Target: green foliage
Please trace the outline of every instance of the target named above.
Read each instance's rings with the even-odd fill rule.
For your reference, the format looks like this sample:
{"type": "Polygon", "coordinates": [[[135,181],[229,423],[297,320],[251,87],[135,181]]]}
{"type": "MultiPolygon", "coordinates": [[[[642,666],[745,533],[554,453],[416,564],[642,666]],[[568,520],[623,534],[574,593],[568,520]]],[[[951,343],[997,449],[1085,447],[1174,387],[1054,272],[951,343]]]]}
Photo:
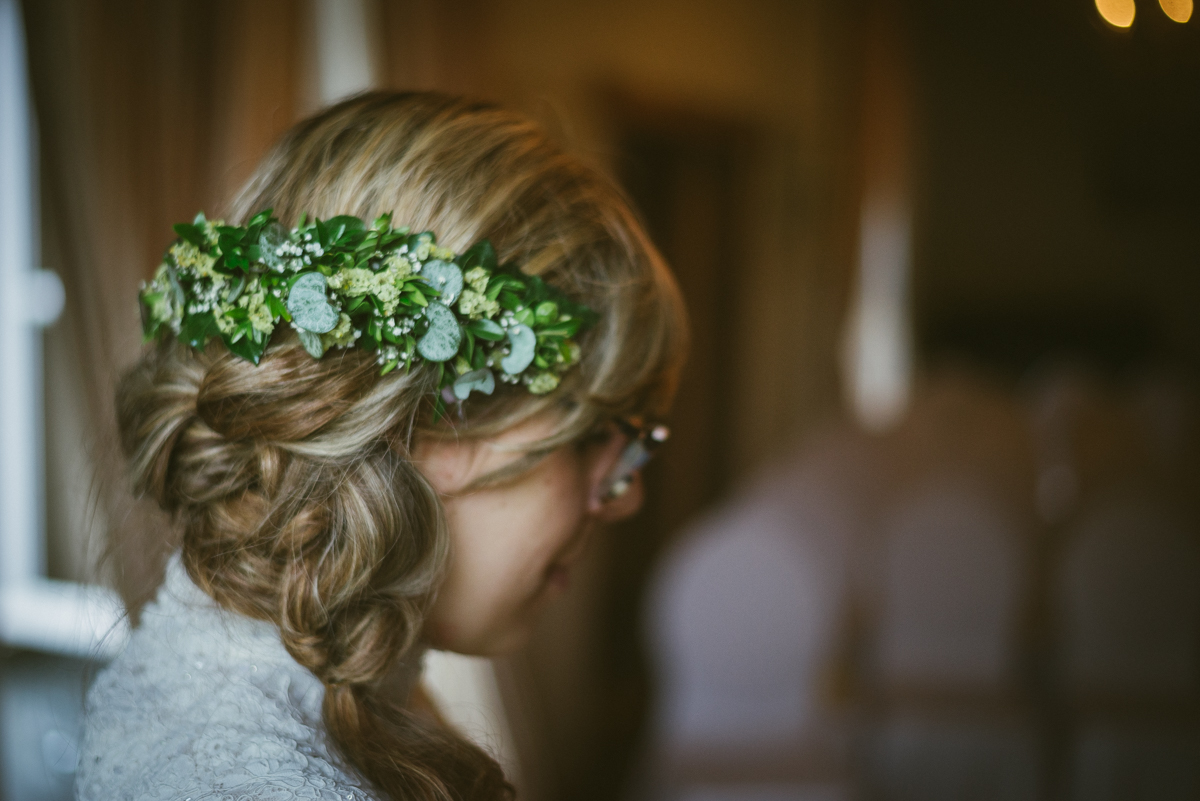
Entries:
{"type": "Polygon", "coordinates": [[[466,399],[472,391],[492,394],[497,380],[526,385],[531,392],[549,391],[580,358],[573,337],[596,321],[596,315],[538,278],[524,274],[512,265],[500,265],[491,242],[484,239],[459,255],[438,246],[435,234],[392,227],[390,213],[376,218],[369,226],[357,217],[343,215],[324,220],[303,216],[290,231],[266,208],[240,227],[197,216],[192,222],[173,226],[178,239],[168,250],[154,279],[143,287],[140,297],[144,338],[174,335],[197,349],[218,337],[233,354],[257,364],[279,325],[291,325],[308,353],[319,359],[331,348],[358,347],[376,355],[383,374],[424,361],[437,365],[439,396],[434,400],[435,414],[445,414],[445,401],[466,399]]]}

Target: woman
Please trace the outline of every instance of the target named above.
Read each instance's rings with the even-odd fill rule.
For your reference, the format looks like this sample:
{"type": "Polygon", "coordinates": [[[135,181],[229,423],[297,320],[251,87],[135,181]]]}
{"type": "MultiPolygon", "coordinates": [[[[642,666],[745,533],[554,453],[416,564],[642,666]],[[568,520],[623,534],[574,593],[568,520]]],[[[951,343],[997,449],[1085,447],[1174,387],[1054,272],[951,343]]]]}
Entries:
{"type": "Polygon", "coordinates": [[[513,791],[491,758],[422,712],[411,691],[426,646],[480,655],[503,654],[525,641],[537,610],[563,585],[591,527],[635,512],[642,499],[629,421],[664,413],[684,351],[684,313],[674,281],[615,189],[556,148],[531,123],[492,107],[438,95],[373,93],[349,100],[295,126],[269,155],[232,206],[229,228],[198,219],[177,229],[181,237],[142,296],[149,334],[161,337],[117,387],[119,425],[136,491],[153,497],[180,524],[180,551],[124,653],[99,676],[91,691],[78,786],[80,799],[288,798],[421,799],[510,797],[513,791]],[[303,222],[290,233],[275,220],[303,222]]]}

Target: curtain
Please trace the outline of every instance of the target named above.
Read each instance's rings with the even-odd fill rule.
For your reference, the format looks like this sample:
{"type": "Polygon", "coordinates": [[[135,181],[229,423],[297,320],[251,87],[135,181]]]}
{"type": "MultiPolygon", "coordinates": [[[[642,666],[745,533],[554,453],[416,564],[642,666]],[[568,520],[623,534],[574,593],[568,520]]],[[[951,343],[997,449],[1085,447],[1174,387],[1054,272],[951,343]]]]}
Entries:
{"type": "Polygon", "coordinates": [[[217,212],[271,142],[298,115],[300,51],[300,5],[282,0],[256,0],[250,3],[135,0],[37,0],[24,3],[32,88],[39,126],[43,263],[62,277],[68,298],[63,318],[46,333],[47,512],[51,573],[63,578],[87,579],[106,541],[113,547],[109,575],[129,601],[138,599],[157,583],[159,565],[170,538],[162,537],[166,521],[127,499],[115,446],[113,390],[121,370],[135,359],[140,349],[140,327],[135,298],[139,283],[151,274],[172,237],[171,225],[202,210],[217,212]]]}

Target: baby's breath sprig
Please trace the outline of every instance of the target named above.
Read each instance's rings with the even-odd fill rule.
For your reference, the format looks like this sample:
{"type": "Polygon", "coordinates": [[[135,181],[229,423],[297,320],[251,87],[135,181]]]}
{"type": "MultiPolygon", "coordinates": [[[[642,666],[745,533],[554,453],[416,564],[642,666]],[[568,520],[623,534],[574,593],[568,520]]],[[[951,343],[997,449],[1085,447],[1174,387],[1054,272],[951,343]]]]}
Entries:
{"type": "Polygon", "coordinates": [[[492,244],[484,239],[460,255],[438,245],[433,232],[412,233],[409,228],[392,228],[390,213],[368,225],[353,215],[301,221],[289,231],[266,209],[242,226],[232,226],[197,215],[193,222],[173,226],[179,238],[168,250],[152,281],[142,287],[140,295],[145,339],[171,335],[198,349],[218,337],[232,353],[257,364],[277,327],[284,322],[294,329],[305,349],[318,360],[331,348],[359,347],[375,354],[383,374],[424,361],[440,365],[438,409],[444,400],[465,400],[473,390],[491,395],[497,381],[522,385],[537,395],[556,389],[563,373],[579,361],[581,351],[572,337],[595,322],[595,314],[534,276],[527,276],[511,265],[499,265],[492,244]]]}

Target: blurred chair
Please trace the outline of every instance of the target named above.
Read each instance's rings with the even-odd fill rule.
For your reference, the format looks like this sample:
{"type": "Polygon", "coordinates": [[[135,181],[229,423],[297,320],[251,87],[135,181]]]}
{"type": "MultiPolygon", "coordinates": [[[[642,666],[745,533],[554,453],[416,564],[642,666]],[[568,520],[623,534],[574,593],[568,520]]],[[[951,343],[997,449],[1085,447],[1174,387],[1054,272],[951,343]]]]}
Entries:
{"type": "Polygon", "coordinates": [[[782,468],[692,529],[666,557],[652,585],[648,627],[659,687],[648,781],[649,794],[656,798],[699,799],[840,799],[850,797],[845,710],[839,702],[837,669],[843,643],[850,551],[863,524],[873,465],[870,451],[851,438],[834,436],[806,453],[797,465],[782,468]]]}
{"type": "Polygon", "coordinates": [[[1060,681],[1072,710],[1071,781],[1076,799],[1192,799],[1200,797],[1200,544],[1179,510],[1149,494],[1113,493],[1085,510],[1068,533],[1057,596],[1060,626],[1060,681]]]}
{"type": "Polygon", "coordinates": [[[1018,549],[1021,532],[986,491],[956,477],[931,483],[898,501],[881,521],[882,575],[880,579],[880,617],[874,660],[878,683],[898,691],[949,686],[968,691],[998,692],[1011,685],[1017,617],[1024,580],[1023,565],[1018,549]]]}
{"type": "Polygon", "coordinates": [[[1021,527],[980,484],[960,475],[926,482],[900,495],[880,519],[874,575],[865,589],[875,610],[866,638],[867,662],[863,687],[871,710],[864,779],[871,797],[894,799],[1022,799],[1036,797],[1038,777],[1037,746],[1027,708],[1018,692],[1019,622],[1026,581],[1021,527]]]}

